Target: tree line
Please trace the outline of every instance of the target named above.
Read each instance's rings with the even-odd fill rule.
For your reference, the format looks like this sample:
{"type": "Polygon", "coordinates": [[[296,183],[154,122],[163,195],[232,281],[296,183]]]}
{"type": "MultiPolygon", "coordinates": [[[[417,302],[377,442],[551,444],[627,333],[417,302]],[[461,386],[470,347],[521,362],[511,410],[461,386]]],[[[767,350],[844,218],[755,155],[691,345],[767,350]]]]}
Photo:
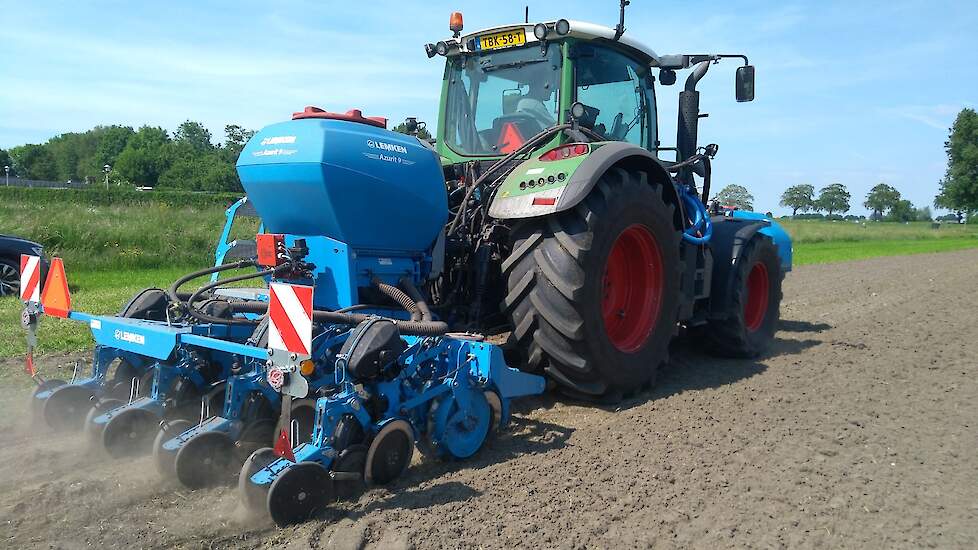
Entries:
{"type": "Polygon", "coordinates": [[[112,184],[199,191],[243,191],[234,166],[241,149],[255,132],[233,124],[225,126],[225,137],[222,143],[214,145],[211,132],[199,122],[185,121],[172,134],[161,127],[143,126],[136,130],[129,126],[98,126],[85,132],[72,132],[59,135],[42,144],[27,144],[0,151],[0,165],[10,167],[9,175],[28,179],[74,183],[101,183],[107,175],[112,184]]]}
{"type": "MultiPolygon", "coordinates": [[[[958,114],[945,145],[948,162],[947,172],[940,182],[940,191],[933,204],[955,212],[938,217],[937,221],[960,221],[966,217],[971,217],[978,213],[978,114],[974,109],[966,108],[958,114]]],[[[792,217],[822,217],[839,219],[850,210],[852,196],[842,183],[833,183],[816,191],[814,185],[804,184],[790,186],[781,196],[780,205],[792,209],[792,217]]],[[[929,221],[933,219],[930,207],[916,208],[910,201],[903,198],[898,190],[885,183],[879,183],[870,190],[862,205],[871,212],[869,219],[904,222],[911,221],[929,221]]],[[[721,204],[735,206],[741,209],[752,210],[754,198],[743,185],[728,185],[715,196],[721,204]]]]}

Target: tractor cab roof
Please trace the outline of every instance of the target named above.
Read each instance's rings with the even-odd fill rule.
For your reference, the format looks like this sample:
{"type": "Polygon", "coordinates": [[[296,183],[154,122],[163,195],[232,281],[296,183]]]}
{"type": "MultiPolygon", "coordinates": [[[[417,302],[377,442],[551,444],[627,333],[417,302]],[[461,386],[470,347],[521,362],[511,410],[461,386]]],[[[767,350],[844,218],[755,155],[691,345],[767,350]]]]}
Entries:
{"type": "MultiPolygon", "coordinates": [[[[549,35],[550,40],[557,40],[569,37],[596,42],[616,42],[631,51],[636,57],[652,66],[657,66],[659,62],[659,57],[654,50],[625,33],[619,39],[615,41],[615,30],[606,26],[592,23],[573,20],[569,20],[569,32],[564,35],[556,35],[553,31],[556,21],[544,22],[551,31],[549,35]]],[[[534,24],[523,24],[517,23],[491,27],[462,35],[460,39],[449,39],[445,42],[457,41],[458,49],[452,53],[472,53],[478,50],[478,37],[522,27],[525,31],[526,43],[540,42],[534,36],[534,24]]]]}

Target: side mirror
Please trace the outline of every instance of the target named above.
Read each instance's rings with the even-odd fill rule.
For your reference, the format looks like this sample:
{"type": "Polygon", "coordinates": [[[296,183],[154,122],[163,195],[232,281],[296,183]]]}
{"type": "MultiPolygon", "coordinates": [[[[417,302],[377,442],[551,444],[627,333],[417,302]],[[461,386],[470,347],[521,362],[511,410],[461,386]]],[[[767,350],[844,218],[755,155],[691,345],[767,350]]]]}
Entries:
{"type": "Polygon", "coordinates": [[[739,102],[749,102],[754,100],[754,91],[755,67],[751,65],[746,65],[737,68],[736,73],[736,100],[739,102]]]}

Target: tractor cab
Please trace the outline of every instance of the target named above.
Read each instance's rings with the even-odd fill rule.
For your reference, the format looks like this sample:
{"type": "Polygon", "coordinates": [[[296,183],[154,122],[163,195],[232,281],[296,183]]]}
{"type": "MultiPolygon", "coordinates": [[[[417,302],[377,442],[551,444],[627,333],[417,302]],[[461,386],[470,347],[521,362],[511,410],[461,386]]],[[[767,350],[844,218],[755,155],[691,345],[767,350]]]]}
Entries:
{"type": "MultiPolygon", "coordinates": [[[[481,158],[502,156],[515,150],[532,137],[556,125],[569,122],[571,105],[580,101],[585,107],[579,122],[605,140],[628,142],[652,151],[658,143],[653,69],[660,59],[650,48],[628,37],[615,38],[616,30],[598,25],[562,19],[545,23],[499,26],[451,38],[426,47],[429,56],[443,55],[446,59],[438,133],[438,153],[450,164],[481,158]]],[[[454,29],[461,29],[461,18],[453,17],[454,29]]],[[[563,139],[559,134],[550,143],[556,146],[563,139]]]]}

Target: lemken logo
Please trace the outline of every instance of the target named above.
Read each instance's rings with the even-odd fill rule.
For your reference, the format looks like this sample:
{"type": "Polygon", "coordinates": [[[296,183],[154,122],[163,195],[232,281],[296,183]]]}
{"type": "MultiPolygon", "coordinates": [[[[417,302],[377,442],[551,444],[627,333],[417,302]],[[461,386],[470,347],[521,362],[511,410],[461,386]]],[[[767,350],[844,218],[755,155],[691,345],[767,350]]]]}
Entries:
{"type": "Polygon", "coordinates": [[[380,149],[388,151],[405,154],[409,153],[406,147],[400,145],[377,141],[371,140],[367,140],[366,144],[371,148],[380,149]]]}
{"type": "Polygon", "coordinates": [[[296,140],[296,136],[276,136],[274,137],[267,137],[263,139],[259,144],[263,146],[269,145],[286,144],[293,144],[296,140]]]}
{"type": "Polygon", "coordinates": [[[137,333],[133,333],[126,331],[119,330],[115,330],[114,335],[115,339],[140,345],[145,345],[145,337],[142,335],[137,333]]]}

